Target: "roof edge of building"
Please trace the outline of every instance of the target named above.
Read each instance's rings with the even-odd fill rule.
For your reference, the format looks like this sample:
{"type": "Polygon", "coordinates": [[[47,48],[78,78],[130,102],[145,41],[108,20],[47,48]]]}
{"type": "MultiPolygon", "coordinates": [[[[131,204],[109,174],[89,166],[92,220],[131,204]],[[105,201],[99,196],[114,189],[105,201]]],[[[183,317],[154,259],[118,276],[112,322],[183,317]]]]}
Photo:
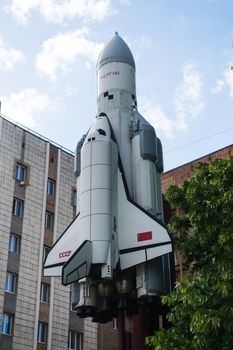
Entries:
{"type": "Polygon", "coordinates": [[[202,156],[192,160],[186,163],[180,165],[176,167],[164,172],[163,175],[167,174],[176,170],[183,167],[198,161],[204,158],[212,155],[218,152],[223,151],[223,150],[228,148],[233,147],[233,144],[228,144],[230,145],[225,146],[210,153],[208,153],[202,156]]]}
{"type": "Polygon", "coordinates": [[[0,112],[0,117],[10,123],[22,129],[36,137],[46,142],[48,142],[52,145],[60,149],[66,153],[70,155],[74,156],[74,152],[70,150],[56,142],[46,137],[35,131],[15,121],[1,113],[0,112]]]}

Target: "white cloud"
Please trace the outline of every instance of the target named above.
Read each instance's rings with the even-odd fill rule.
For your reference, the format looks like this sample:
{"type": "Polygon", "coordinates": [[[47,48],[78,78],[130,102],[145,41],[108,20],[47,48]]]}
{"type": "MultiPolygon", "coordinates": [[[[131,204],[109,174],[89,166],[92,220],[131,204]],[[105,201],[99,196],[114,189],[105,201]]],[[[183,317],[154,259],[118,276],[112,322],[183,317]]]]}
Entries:
{"type": "Polygon", "coordinates": [[[26,24],[30,16],[30,12],[33,10],[38,9],[43,0],[42,1],[38,0],[28,0],[24,1],[16,0],[11,0],[6,8],[6,11],[10,13],[17,21],[18,23],[22,24],[26,24]]]}
{"type": "Polygon", "coordinates": [[[216,81],[216,85],[211,89],[212,93],[218,93],[222,91],[225,85],[225,81],[224,80],[220,80],[220,79],[216,81]]]}
{"type": "Polygon", "coordinates": [[[140,48],[145,49],[150,49],[152,46],[152,39],[150,37],[143,35],[141,35],[139,39],[139,44],[140,48]]]}
{"type": "Polygon", "coordinates": [[[36,61],[36,68],[39,73],[47,75],[51,79],[55,79],[58,73],[63,73],[69,71],[71,68],[71,66],[80,55],[85,60],[84,65],[89,68],[87,61],[92,61],[96,62],[99,54],[103,46],[103,44],[90,41],[88,38],[88,30],[84,28],[62,34],[60,34],[51,38],[44,42],[42,50],[38,55],[36,61]]]}
{"type": "Polygon", "coordinates": [[[225,87],[228,87],[229,91],[229,95],[232,99],[233,97],[233,72],[230,67],[230,63],[229,63],[223,74],[223,78],[216,81],[215,85],[211,90],[212,93],[218,93],[222,92],[225,87]]]}
{"type": "Polygon", "coordinates": [[[229,94],[232,99],[233,97],[233,72],[229,67],[225,72],[224,74],[225,82],[229,89],[229,94]]]}
{"type": "Polygon", "coordinates": [[[85,64],[86,69],[90,70],[91,69],[91,65],[89,61],[86,61],[85,64]]]}
{"type": "Polygon", "coordinates": [[[65,92],[66,96],[70,97],[71,96],[77,95],[79,91],[77,88],[78,87],[73,87],[69,85],[68,84],[65,88],[65,92]]]}
{"type": "Polygon", "coordinates": [[[46,111],[46,117],[52,111],[57,109],[55,104],[51,100],[48,95],[44,94],[33,88],[27,88],[17,93],[13,93],[8,96],[0,96],[0,100],[2,103],[2,113],[8,117],[13,119],[18,122],[30,128],[35,128],[44,117],[46,111]]]}
{"type": "Polygon", "coordinates": [[[71,20],[78,17],[84,20],[98,21],[102,21],[106,17],[115,13],[116,12],[113,8],[111,4],[111,0],[11,0],[7,7],[7,11],[21,24],[25,25],[27,23],[32,12],[36,10],[47,20],[50,22],[58,23],[62,23],[67,20],[71,20]]]}
{"type": "Polygon", "coordinates": [[[139,110],[142,114],[155,129],[156,133],[160,132],[165,136],[169,138],[173,137],[173,133],[174,123],[165,113],[160,105],[151,100],[147,97],[142,95],[139,99],[139,110]]]}
{"type": "Polygon", "coordinates": [[[25,59],[23,53],[10,46],[5,42],[1,36],[0,37],[0,70],[6,70],[10,71],[13,70],[14,66],[19,63],[22,63],[25,59]]]}
{"type": "Polygon", "coordinates": [[[181,84],[176,88],[174,96],[175,112],[174,116],[172,118],[168,117],[159,104],[145,97],[139,98],[139,109],[148,121],[154,126],[155,130],[162,133],[165,137],[170,138],[174,136],[174,131],[186,129],[190,120],[197,117],[204,107],[203,90],[203,82],[200,74],[194,65],[186,64],[183,67],[183,79],[181,84]]]}
{"type": "MultiPolygon", "coordinates": [[[[134,44],[135,48],[136,47],[135,51],[134,56],[136,60],[140,60],[143,54],[144,55],[145,53],[145,49],[151,49],[151,48],[153,45],[153,40],[149,37],[145,35],[141,35],[138,39],[134,44]]],[[[128,37],[126,41],[129,45],[130,48],[131,46],[129,43],[128,37]]]]}
{"type": "Polygon", "coordinates": [[[177,126],[180,129],[185,129],[187,126],[187,122],[192,118],[196,118],[202,111],[205,105],[203,95],[203,81],[201,76],[194,64],[185,64],[183,67],[183,80],[180,86],[177,87],[175,94],[175,100],[174,98],[176,116],[177,126]]]}
{"type": "Polygon", "coordinates": [[[127,6],[131,5],[131,0],[120,0],[121,5],[129,5],[127,6]]]}

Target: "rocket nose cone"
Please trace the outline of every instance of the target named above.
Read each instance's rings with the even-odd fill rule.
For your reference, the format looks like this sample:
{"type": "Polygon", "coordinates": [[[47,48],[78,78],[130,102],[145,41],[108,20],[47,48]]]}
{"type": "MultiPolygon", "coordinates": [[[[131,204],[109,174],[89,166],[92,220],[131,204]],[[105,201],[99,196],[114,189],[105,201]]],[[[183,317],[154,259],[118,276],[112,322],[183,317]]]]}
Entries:
{"type": "Polygon", "coordinates": [[[113,38],[106,44],[99,56],[97,64],[97,70],[105,64],[112,62],[122,62],[127,63],[133,67],[135,70],[135,62],[131,51],[128,46],[125,42],[118,34],[118,32],[115,32],[115,34],[113,38]]]}

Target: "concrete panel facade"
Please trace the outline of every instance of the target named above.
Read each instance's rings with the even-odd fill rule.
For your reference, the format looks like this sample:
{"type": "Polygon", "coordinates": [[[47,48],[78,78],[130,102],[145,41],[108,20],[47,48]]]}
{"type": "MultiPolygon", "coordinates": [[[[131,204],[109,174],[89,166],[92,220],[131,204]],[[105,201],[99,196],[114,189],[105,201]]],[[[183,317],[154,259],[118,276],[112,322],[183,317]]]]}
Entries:
{"type": "Polygon", "coordinates": [[[9,334],[0,334],[0,349],[9,350],[58,350],[68,349],[69,330],[79,333],[85,343],[84,321],[78,318],[74,312],[70,311],[70,288],[62,286],[59,278],[53,278],[43,277],[42,263],[44,246],[49,248],[60,235],[73,219],[75,210],[72,201],[72,192],[75,187],[74,168],[74,158],[72,154],[61,149],[48,140],[20,127],[0,116],[0,257],[0,325],[2,326],[3,314],[9,314],[12,318],[12,327],[9,334]],[[5,291],[7,271],[16,276],[16,289],[14,293],[5,291]],[[47,325],[46,338],[42,343],[37,341],[37,331],[39,322],[47,325]],[[17,235],[20,249],[16,252],[9,252],[9,240],[12,233],[17,235]],[[41,283],[45,283],[49,288],[49,299],[45,302],[40,302],[40,293],[41,283]],[[17,163],[26,168],[25,181],[18,181],[15,176],[17,163]],[[51,212],[54,216],[54,221],[52,229],[45,229],[45,211],[51,212]],[[22,201],[22,211],[20,217],[12,214],[13,204],[14,199],[22,201]],[[47,190],[48,179],[53,180],[55,184],[55,190],[54,195],[48,195],[47,190]]]}

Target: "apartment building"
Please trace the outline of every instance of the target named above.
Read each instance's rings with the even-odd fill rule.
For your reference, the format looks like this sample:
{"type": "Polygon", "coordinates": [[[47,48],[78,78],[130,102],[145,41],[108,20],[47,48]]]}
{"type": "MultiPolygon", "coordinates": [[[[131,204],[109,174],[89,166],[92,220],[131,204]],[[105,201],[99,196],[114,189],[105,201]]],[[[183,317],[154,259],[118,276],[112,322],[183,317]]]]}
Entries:
{"type": "Polygon", "coordinates": [[[74,158],[71,152],[35,133],[12,122],[0,115],[0,323],[1,327],[0,344],[0,349],[9,350],[51,350],[77,349],[94,350],[97,346],[97,326],[88,319],[84,321],[76,316],[75,312],[71,310],[70,299],[70,288],[62,285],[59,278],[43,277],[43,262],[53,244],[73,219],[76,211],[75,204],[75,197],[74,158]]]}

